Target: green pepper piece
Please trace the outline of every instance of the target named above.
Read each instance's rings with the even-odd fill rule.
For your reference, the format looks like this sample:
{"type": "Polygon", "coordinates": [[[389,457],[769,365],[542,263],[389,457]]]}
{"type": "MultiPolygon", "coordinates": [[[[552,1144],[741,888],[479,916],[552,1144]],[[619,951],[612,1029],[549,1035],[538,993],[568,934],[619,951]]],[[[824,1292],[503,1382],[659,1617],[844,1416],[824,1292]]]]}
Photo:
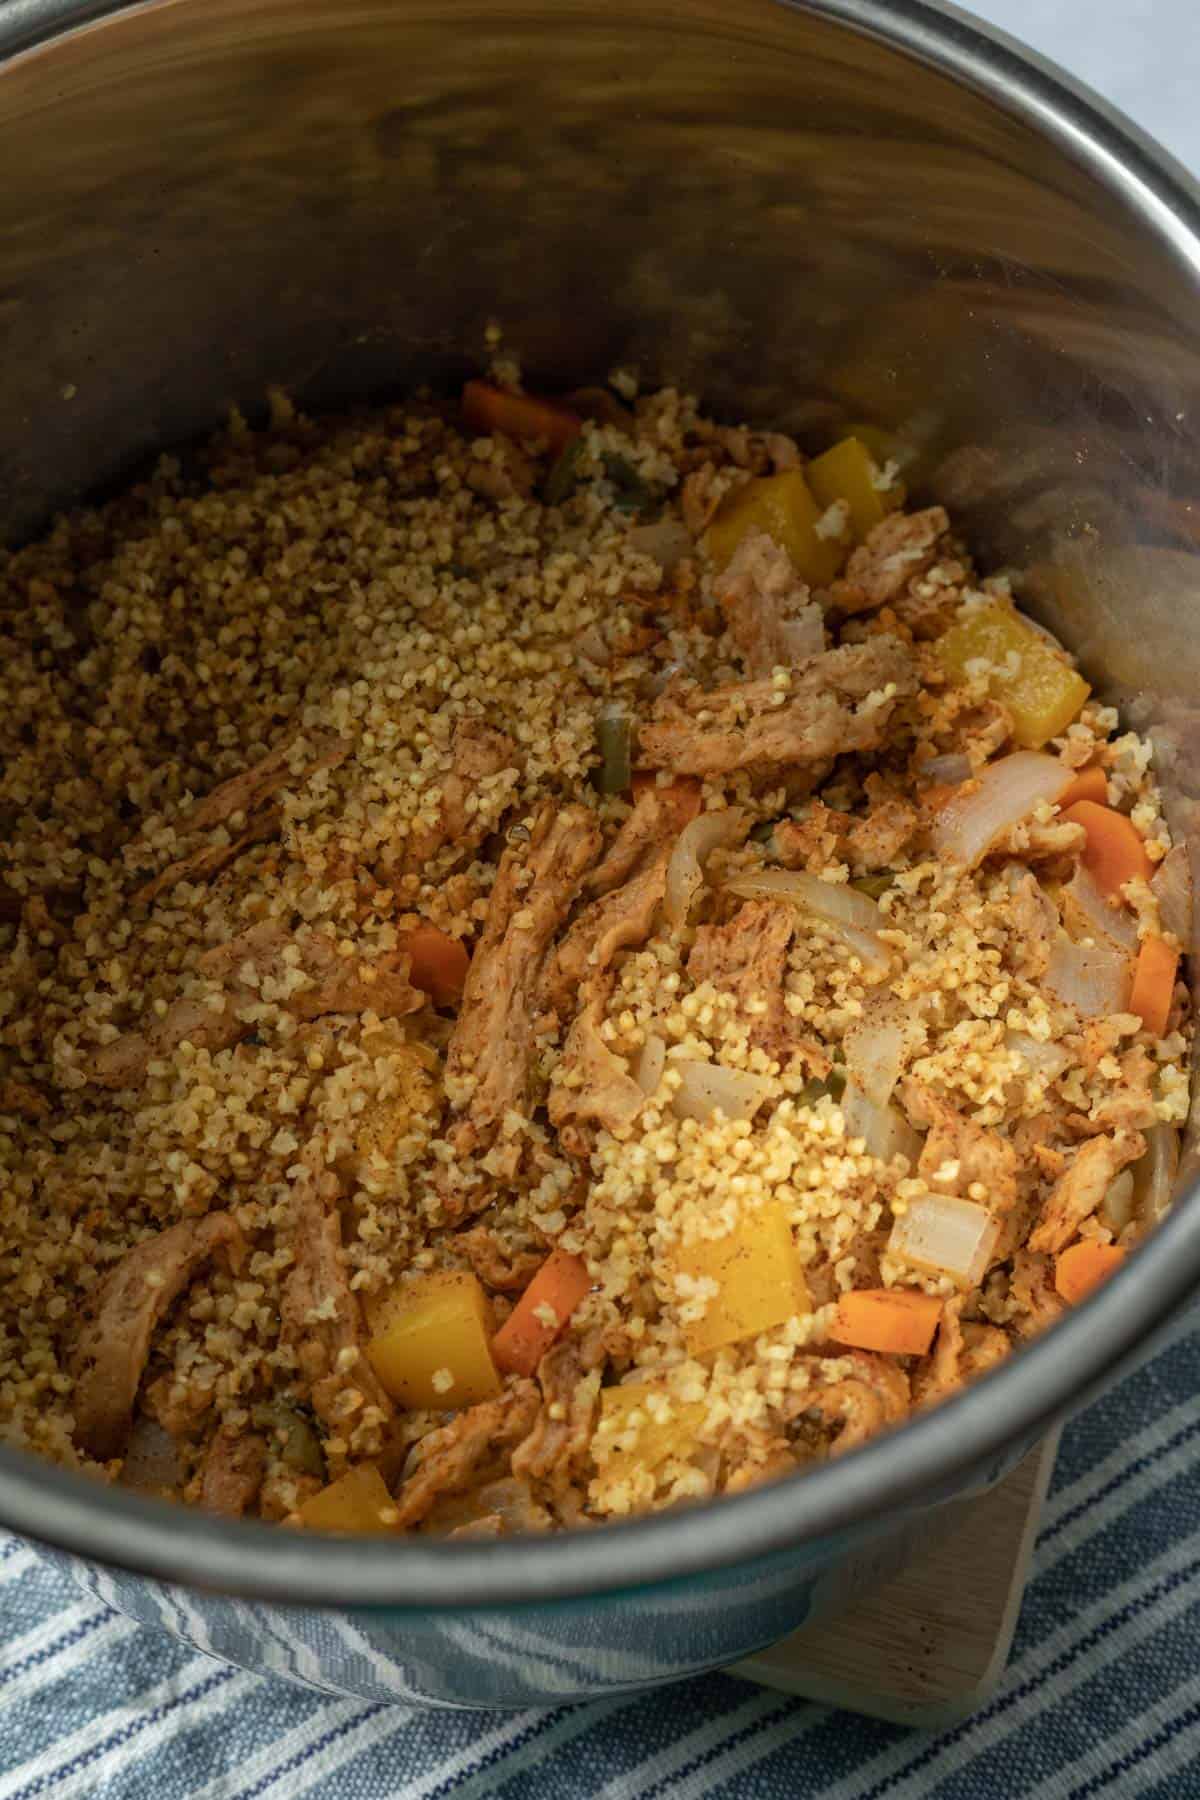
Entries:
{"type": "Polygon", "coordinates": [[[598,718],[596,730],[597,746],[601,756],[601,764],[595,775],[595,785],[601,794],[620,794],[630,787],[632,779],[632,723],[627,713],[607,712],[598,718]]]}
{"type": "Polygon", "coordinates": [[[885,871],[880,873],[854,879],[848,884],[854,889],[873,899],[877,899],[891,887],[895,878],[894,871],[885,871]]]}
{"type": "Polygon", "coordinates": [[[268,1402],[254,1408],[252,1416],[256,1425],[277,1434],[283,1440],[279,1454],[285,1465],[297,1472],[315,1477],[324,1482],[326,1478],[326,1463],[320,1438],[314,1426],[304,1413],[285,1402],[268,1402]]]}
{"type": "Polygon", "coordinates": [[[569,442],[551,467],[543,486],[543,501],[548,506],[560,506],[570,495],[578,483],[580,462],[585,450],[584,438],[580,436],[569,442]]]}
{"type": "Polygon", "coordinates": [[[603,463],[607,477],[616,491],[613,504],[620,513],[634,514],[645,512],[655,503],[655,496],[631,463],[625,457],[612,453],[606,453],[603,457],[603,463]]]}
{"type": "Polygon", "coordinates": [[[813,1106],[824,1096],[840,1102],[846,1086],[846,1074],[843,1068],[835,1066],[824,1080],[813,1079],[807,1082],[797,1097],[797,1104],[801,1106],[813,1106]]]}

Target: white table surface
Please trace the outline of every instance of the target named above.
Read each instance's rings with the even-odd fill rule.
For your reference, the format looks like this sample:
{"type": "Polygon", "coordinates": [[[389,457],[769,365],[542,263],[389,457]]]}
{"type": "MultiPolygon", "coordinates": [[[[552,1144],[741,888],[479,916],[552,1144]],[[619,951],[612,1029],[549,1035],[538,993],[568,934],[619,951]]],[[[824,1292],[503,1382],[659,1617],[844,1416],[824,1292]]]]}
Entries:
{"type": "Polygon", "coordinates": [[[1052,58],[1118,106],[1195,172],[1200,170],[1200,0],[973,0],[972,11],[1052,58]]]}

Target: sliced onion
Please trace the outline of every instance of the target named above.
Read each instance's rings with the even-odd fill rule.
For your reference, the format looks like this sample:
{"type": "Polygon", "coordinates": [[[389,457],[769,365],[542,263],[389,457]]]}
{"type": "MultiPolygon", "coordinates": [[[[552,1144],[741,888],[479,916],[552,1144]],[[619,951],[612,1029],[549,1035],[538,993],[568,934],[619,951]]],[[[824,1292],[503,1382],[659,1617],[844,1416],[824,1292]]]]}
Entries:
{"type": "Polygon", "coordinates": [[[743,898],[762,898],[788,901],[822,918],[833,926],[848,948],[859,957],[868,973],[881,980],[891,972],[891,959],[887,949],[876,936],[876,929],[885,922],[874,900],[849,885],[829,883],[802,871],[766,870],[737,877],[726,884],[727,891],[743,898]]]}
{"type": "Polygon", "coordinates": [[[729,891],[743,898],[786,899],[820,916],[840,924],[849,924],[868,932],[879,930],[885,920],[874,900],[847,884],[827,882],[805,871],[765,870],[749,874],[740,874],[726,884],[729,891]]]}
{"type": "Polygon", "coordinates": [[[637,527],[630,531],[626,540],[630,548],[658,563],[665,573],[671,573],[681,561],[695,554],[695,547],[691,535],[681,521],[670,517],[665,517],[651,523],[637,527]]]}
{"type": "Polygon", "coordinates": [[[1054,938],[1044,978],[1046,986],[1061,1001],[1076,1008],[1085,1017],[1096,1017],[1125,1011],[1128,1000],[1131,973],[1129,959],[1118,947],[1104,939],[1087,945],[1074,943],[1063,930],[1054,938]]]}
{"type": "Polygon", "coordinates": [[[649,1034],[645,1040],[636,1071],[636,1079],[644,1094],[649,1097],[657,1093],[665,1066],[666,1050],[664,1040],[656,1034],[649,1034]]]}
{"type": "Polygon", "coordinates": [[[1070,1060],[1068,1053],[1058,1044],[1041,1041],[1022,1033],[1008,1032],[1006,1041],[1008,1048],[1020,1056],[1036,1073],[1051,1081],[1066,1068],[1070,1060]]]}
{"type": "Polygon", "coordinates": [[[848,948],[859,957],[867,973],[881,980],[887,977],[892,972],[892,961],[887,949],[874,934],[853,926],[829,921],[848,948]]]}
{"type": "Polygon", "coordinates": [[[1134,1179],[1132,1170],[1126,1167],[1116,1176],[1107,1189],[1098,1209],[1098,1218],[1117,1236],[1132,1222],[1135,1210],[1134,1197],[1134,1179]]]}
{"type": "Polygon", "coordinates": [[[927,1194],[910,1201],[905,1212],[895,1221],[887,1249],[911,1266],[949,1277],[966,1289],[979,1285],[986,1273],[999,1233],[999,1222],[981,1205],[952,1196],[927,1194]]]}
{"type": "Polygon", "coordinates": [[[886,1163],[901,1154],[915,1168],[923,1140],[895,1105],[878,1103],[869,1097],[850,1076],[846,1082],[840,1105],[848,1137],[862,1140],[867,1153],[886,1163]]]}
{"type": "Polygon", "coordinates": [[[1176,936],[1186,953],[1191,947],[1193,923],[1193,885],[1189,852],[1185,845],[1181,844],[1174,847],[1167,855],[1153,877],[1150,884],[1158,903],[1161,922],[1164,930],[1176,936]]]}
{"type": "Polygon", "coordinates": [[[681,1073],[681,1083],[672,1100],[672,1107],[677,1117],[708,1122],[718,1109],[729,1119],[751,1119],[772,1092],[772,1083],[769,1078],[707,1062],[691,1060],[675,1064],[681,1073]]]}
{"type": "Polygon", "coordinates": [[[1145,1129],[1147,1150],[1133,1167],[1134,1201],[1138,1217],[1147,1228],[1157,1223],[1170,1207],[1180,1156],[1180,1140],[1177,1128],[1163,1123],[1157,1123],[1145,1129]]]}
{"type": "Polygon", "coordinates": [[[1110,903],[1085,867],[1079,863],[1070,882],[1062,891],[1064,918],[1069,928],[1072,922],[1071,911],[1073,907],[1083,923],[1083,935],[1097,935],[1114,943],[1127,955],[1135,953],[1137,946],[1137,920],[1127,906],[1110,903]]]}
{"type": "Polygon", "coordinates": [[[703,883],[703,867],[709,855],[718,847],[728,847],[741,842],[748,824],[744,814],[739,808],[723,808],[701,814],[690,822],[681,833],[670,858],[665,882],[664,911],[668,923],[677,928],[685,924],[692,905],[703,883]]]}
{"type": "Polygon", "coordinates": [[[868,1010],[862,1020],[847,1032],[844,1044],[847,1069],[850,1079],[861,1093],[877,1107],[885,1107],[890,1099],[900,1075],[907,1034],[894,1006],[868,1010]]]}
{"type": "Polygon", "coordinates": [[[951,753],[934,757],[922,767],[922,774],[932,782],[940,785],[957,786],[971,777],[972,766],[968,757],[962,753],[951,753]]]}
{"type": "Polygon", "coordinates": [[[1073,778],[1073,772],[1054,757],[1031,751],[1019,751],[985,767],[973,792],[952,798],[938,815],[932,836],[937,853],[973,868],[1004,833],[1025,820],[1041,802],[1056,802],[1073,778]]]}

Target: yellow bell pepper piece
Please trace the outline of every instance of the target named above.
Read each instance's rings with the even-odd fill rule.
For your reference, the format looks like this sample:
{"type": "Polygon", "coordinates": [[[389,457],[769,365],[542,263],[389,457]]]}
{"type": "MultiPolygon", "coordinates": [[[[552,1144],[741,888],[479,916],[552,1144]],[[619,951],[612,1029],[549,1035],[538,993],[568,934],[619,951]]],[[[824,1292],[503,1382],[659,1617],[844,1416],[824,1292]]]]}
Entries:
{"type": "Polygon", "coordinates": [[[1023,747],[1037,749],[1064,730],[1078,714],[1091,690],[1077,672],[1010,608],[998,603],[977,608],[944,634],[936,646],[938,657],[949,672],[966,679],[974,662],[988,664],[987,691],[1008,708],[1013,717],[1015,741],[1023,747]]]}
{"type": "Polygon", "coordinates": [[[881,472],[867,447],[857,437],[847,437],[807,465],[804,472],[809,488],[819,504],[826,508],[842,500],[848,505],[851,531],[856,541],[861,542],[876,525],[901,504],[903,491],[898,482],[884,491],[874,485],[881,472]]]}
{"type": "Polygon", "coordinates": [[[314,1495],[300,1507],[298,1516],[305,1529],[358,1534],[385,1533],[393,1528],[385,1515],[395,1510],[392,1498],[377,1468],[368,1463],[352,1469],[314,1495]]]}
{"type": "Polygon", "coordinates": [[[642,1380],[602,1390],[600,1417],[592,1445],[603,1485],[622,1481],[641,1469],[653,1473],[670,1459],[685,1460],[691,1452],[707,1409],[704,1402],[679,1402],[658,1381],[642,1380]],[[669,1415],[663,1418],[663,1401],[669,1408],[669,1415]]]}
{"type": "Polygon", "coordinates": [[[825,510],[814,498],[801,470],[788,470],[776,475],[752,480],[731,494],[721,505],[703,539],[708,553],[720,567],[725,567],[744,537],[753,530],[767,533],[788,554],[800,577],[812,585],[825,585],[836,577],[844,562],[849,545],[840,537],[822,537],[815,529],[825,510]]]}
{"type": "Polygon", "coordinates": [[[454,1410],[494,1397],[502,1388],[490,1351],[491,1323],[487,1299],[475,1274],[467,1271],[442,1271],[404,1281],[385,1302],[370,1309],[373,1334],[366,1348],[370,1361],[387,1393],[402,1406],[454,1410]]]}
{"type": "Polygon", "coordinates": [[[919,454],[917,447],[897,434],[884,428],[866,422],[853,422],[846,426],[847,436],[857,439],[865,446],[879,469],[883,469],[889,461],[895,462],[901,473],[916,461],[919,454]]]}
{"type": "Polygon", "coordinates": [[[684,1325],[684,1338],[689,1353],[696,1357],[768,1330],[812,1309],[810,1297],[787,1217],[779,1204],[770,1203],[743,1210],[731,1233],[719,1239],[701,1239],[676,1253],[674,1270],[695,1280],[707,1279],[717,1287],[701,1317],[684,1325]]]}

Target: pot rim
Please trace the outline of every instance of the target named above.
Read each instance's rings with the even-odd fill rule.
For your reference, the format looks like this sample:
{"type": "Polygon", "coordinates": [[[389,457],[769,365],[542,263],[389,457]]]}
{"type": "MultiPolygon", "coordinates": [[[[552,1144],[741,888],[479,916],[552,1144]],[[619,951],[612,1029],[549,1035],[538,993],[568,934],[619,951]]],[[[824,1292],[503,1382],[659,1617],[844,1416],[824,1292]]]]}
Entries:
{"type": "MultiPolygon", "coordinates": [[[[1200,1283],[1200,1204],[1194,1181],[1134,1259],[1088,1301],[1013,1359],[947,1403],[843,1458],[760,1489],[690,1509],[553,1536],[478,1543],[418,1539],[312,1540],[271,1525],[220,1520],[98,1483],[25,1454],[0,1447],[0,1524],[48,1546],[132,1572],[256,1600],[335,1607],[445,1609],[544,1604],[660,1586],[809,1545],[820,1562],[836,1540],[887,1529],[890,1518],[948,1496],[951,1487],[996,1475],[1052,1421],[1108,1381],[1200,1283]]],[[[943,74],[1032,126],[1096,179],[1183,267],[1200,293],[1200,189],[1167,152],[1110,106],[1033,51],[940,0],[777,0],[781,4],[867,36],[943,74]]],[[[99,27],[122,12],[181,2],[168,0],[14,0],[0,15],[0,63],[77,30],[99,27]]]]}

